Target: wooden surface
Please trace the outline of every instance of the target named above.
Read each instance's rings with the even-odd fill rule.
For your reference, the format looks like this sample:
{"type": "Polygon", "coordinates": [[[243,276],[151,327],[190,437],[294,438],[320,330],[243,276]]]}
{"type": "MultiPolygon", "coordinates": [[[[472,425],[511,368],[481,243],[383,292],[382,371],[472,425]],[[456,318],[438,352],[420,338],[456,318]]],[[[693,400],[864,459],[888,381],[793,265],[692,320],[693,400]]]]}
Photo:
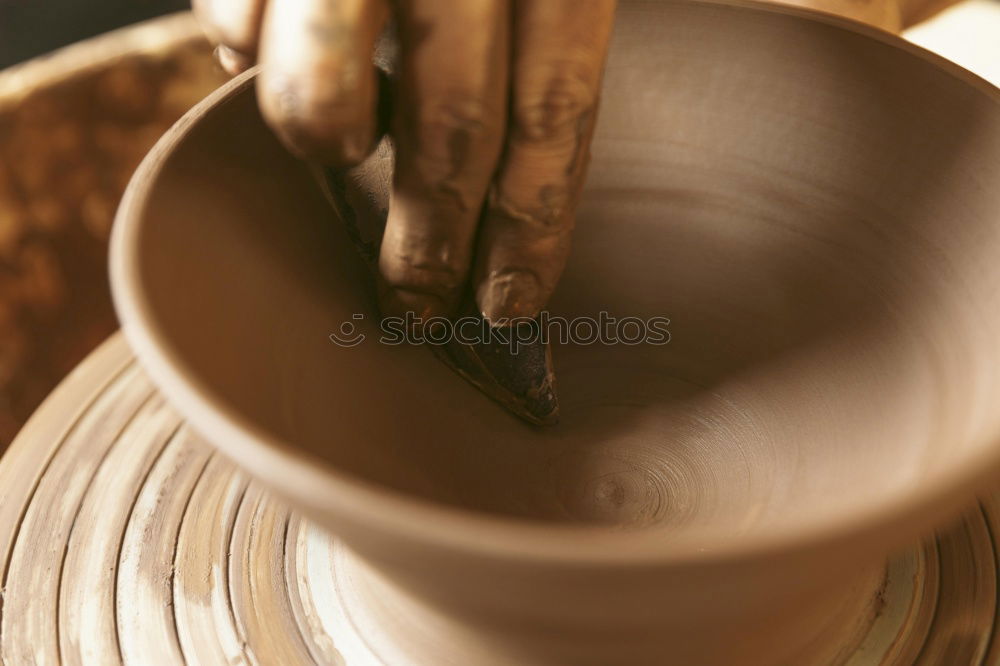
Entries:
{"type": "MultiPolygon", "coordinates": [[[[0,609],[0,661],[9,666],[75,664],[199,664],[321,664],[361,666],[380,662],[351,634],[338,562],[345,556],[335,541],[274,499],[201,441],[156,392],[119,335],[115,335],[73,372],[30,421],[0,464],[0,559],[4,592],[0,609]]],[[[911,548],[889,564],[873,620],[859,629],[861,647],[840,662],[852,666],[881,663],[962,666],[1000,663],[1000,644],[993,641],[996,600],[997,543],[991,535],[1000,534],[1000,493],[988,498],[937,539],[911,548]]]]}
{"type": "Polygon", "coordinates": [[[4,592],[0,630],[0,661],[6,664],[255,664],[340,663],[309,588],[318,570],[321,588],[334,570],[321,564],[333,555],[331,540],[313,531],[198,440],[156,392],[134,362],[121,338],[117,335],[77,369],[28,424],[0,466],[0,556],[3,562],[4,592]]]}

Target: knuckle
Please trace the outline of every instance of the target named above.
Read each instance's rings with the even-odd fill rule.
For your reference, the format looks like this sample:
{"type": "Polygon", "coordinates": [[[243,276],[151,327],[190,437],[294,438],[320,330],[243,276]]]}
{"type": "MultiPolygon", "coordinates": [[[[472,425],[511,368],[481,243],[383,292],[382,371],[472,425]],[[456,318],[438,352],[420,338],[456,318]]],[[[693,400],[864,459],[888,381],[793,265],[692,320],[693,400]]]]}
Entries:
{"type": "Polygon", "coordinates": [[[323,122],[327,124],[341,120],[355,119],[359,114],[361,105],[357,96],[340,85],[329,85],[325,82],[318,81],[307,73],[299,72],[293,75],[278,75],[272,74],[264,76],[264,93],[270,100],[277,117],[303,120],[313,123],[323,122]]]}
{"type": "Polygon", "coordinates": [[[335,94],[319,96],[308,86],[297,83],[295,79],[282,77],[266,83],[261,91],[261,108],[266,119],[292,149],[307,156],[320,158],[332,165],[353,164],[362,160],[367,156],[374,138],[374,132],[371,120],[364,118],[335,94]]]}
{"type": "Polygon", "coordinates": [[[470,210],[479,204],[471,194],[475,183],[488,178],[488,172],[495,167],[495,160],[488,157],[498,151],[501,135],[502,115],[487,105],[478,95],[452,95],[445,96],[441,101],[425,105],[417,111],[412,134],[415,141],[412,164],[428,195],[440,205],[463,211],[470,210]]]}
{"type": "Polygon", "coordinates": [[[459,167],[461,162],[469,158],[471,149],[483,143],[498,128],[495,116],[482,100],[472,96],[452,95],[440,102],[425,105],[417,111],[414,132],[419,153],[428,159],[444,161],[448,166],[459,167]]]}
{"type": "Polygon", "coordinates": [[[417,254],[394,254],[394,256],[381,260],[380,268],[383,278],[392,287],[413,289],[429,293],[447,295],[458,289],[462,283],[462,276],[452,265],[417,254]]]}
{"type": "Polygon", "coordinates": [[[256,17],[251,8],[241,7],[220,7],[218,2],[210,0],[192,0],[192,9],[203,31],[211,42],[217,44],[224,44],[241,52],[252,53],[257,50],[258,34],[256,17]]]}
{"type": "Polygon", "coordinates": [[[514,190],[491,189],[488,200],[489,217],[491,224],[520,229],[542,236],[564,233],[573,226],[573,217],[571,207],[571,198],[565,188],[554,186],[544,186],[530,195],[514,190]]]}
{"type": "Polygon", "coordinates": [[[481,134],[487,130],[490,122],[490,112],[481,96],[463,92],[452,92],[441,96],[441,98],[421,105],[417,112],[420,129],[441,128],[450,131],[461,131],[473,134],[481,134]]]}
{"type": "Polygon", "coordinates": [[[592,114],[596,99],[596,92],[589,69],[577,63],[563,63],[553,67],[543,75],[535,75],[532,81],[525,83],[520,91],[515,93],[513,116],[514,128],[519,135],[531,140],[545,140],[578,133],[578,126],[592,114]]]}

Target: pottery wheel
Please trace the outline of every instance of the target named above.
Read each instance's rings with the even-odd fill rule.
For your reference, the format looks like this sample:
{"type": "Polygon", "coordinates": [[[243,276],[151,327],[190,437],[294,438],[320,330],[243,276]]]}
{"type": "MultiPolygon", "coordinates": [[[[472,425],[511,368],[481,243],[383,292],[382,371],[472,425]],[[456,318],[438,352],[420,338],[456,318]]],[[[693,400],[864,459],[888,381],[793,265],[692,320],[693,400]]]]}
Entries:
{"type": "MultiPolygon", "coordinates": [[[[120,335],[114,336],[77,368],[35,413],[0,464],[0,558],[3,564],[3,592],[0,610],[0,663],[15,666],[26,664],[334,664],[377,663],[350,627],[350,583],[337,578],[340,550],[334,540],[276,500],[201,441],[161,397],[134,360],[120,335]]],[[[911,548],[888,564],[874,620],[861,629],[862,644],[844,664],[922,664],[958,666],[999,663],[1000,641],[995,641],[1000,523],[1000,492],[987,498],[937,538],[911,548]]]]}

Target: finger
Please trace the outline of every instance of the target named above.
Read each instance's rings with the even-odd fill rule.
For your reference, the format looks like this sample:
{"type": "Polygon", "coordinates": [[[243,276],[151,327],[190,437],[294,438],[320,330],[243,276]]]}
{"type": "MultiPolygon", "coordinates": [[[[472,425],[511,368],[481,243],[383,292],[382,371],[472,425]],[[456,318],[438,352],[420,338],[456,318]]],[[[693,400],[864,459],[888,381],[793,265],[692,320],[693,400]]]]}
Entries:
{"type": "Polygon", "coordinates": [[[253,65],[253,59],[245,54],[237,51],[223,44],[219,44],[214,51],[214,55],[217,62],[227,74],[234,76],[248,69],[253,65]]]}
{"type": "Polygon", "coordinates": [[[259,59],[262,66],[258,81],[258,98],[264,117],[289,147],[303,156],[332,165],[349,165],[361,161],[372,150],[376,137],[377,78],[373,62],[374,45],[386,21],[388,9],[383,0],[279,0],[269,4],[264,18],[259,59]]]}
{"type": "Polygon", "coordinates": [[[393,131],[396,147],[396,166],[389,215],[380,253],[382,312],[399,316],[408,311],[423,317],[449,314],[454,310],[469,273],[475,235],[483,200],[499,156],[506,119],[509,59],[509,5],[507,0],[404,0],[397,14],[401,53],[393,131]]]}
{"type": "Polygon", "coordinates": [[[512,117],[503,160],[489,196],[477,252],[477,302],[484,316],[492,323],[537,315],[549,298],[564,267],[569,249],[574,207],[584,179],[594,125],[603,65],[613,22],[615,0],[514,0],[513,38],[512,117]]]}
{"type": "Polygon", "coordinates": [[[252,58],[256,54],[265,0],[192,0],[193,9],[210,40],[214,43],[226,45],[231,49],[252,58]]]}

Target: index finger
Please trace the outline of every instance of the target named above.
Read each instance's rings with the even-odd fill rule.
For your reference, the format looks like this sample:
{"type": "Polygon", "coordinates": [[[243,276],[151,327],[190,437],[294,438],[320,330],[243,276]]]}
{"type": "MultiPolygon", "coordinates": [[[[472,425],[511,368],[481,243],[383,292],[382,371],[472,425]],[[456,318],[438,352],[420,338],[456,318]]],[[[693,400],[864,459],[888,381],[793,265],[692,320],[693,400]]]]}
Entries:
{"type": "Polygon", "coordinates": [[[375,44],[388,17],[388,5],[384,0],[279,0],[267,5],[260,43],[261,72],[257,80],[258,97],[263,116],[291,148],[302,155],[332,165],[349,165],[362,161],[374,146],[377,136],[378,79],[373,61],[375,44]]]}

